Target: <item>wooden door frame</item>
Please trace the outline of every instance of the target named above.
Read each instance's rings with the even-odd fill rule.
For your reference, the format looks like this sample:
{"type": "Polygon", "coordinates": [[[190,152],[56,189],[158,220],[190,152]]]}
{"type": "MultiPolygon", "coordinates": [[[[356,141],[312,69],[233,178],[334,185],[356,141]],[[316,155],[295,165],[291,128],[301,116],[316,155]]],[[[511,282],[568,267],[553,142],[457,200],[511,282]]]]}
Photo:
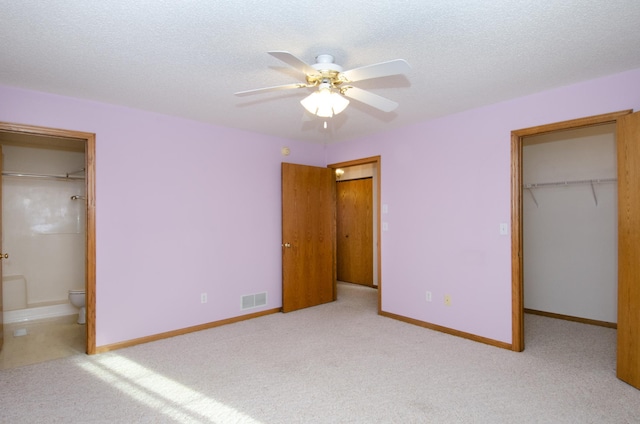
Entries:
{"type": "Polygon", "coordinates": [[[604,124],[615,124],[618,118],[630,114],[633,110],[625,110],[616,112],[560,122],[511,131],[511,235],[512,293],[512,350],[517,352],[524,351],[524,330],[523,265],[522,249],[523,241],[522,232],[523,228],[522,219],[522,195],[523,189],[522,184],[522,155],[523,139],[528,136],[532,136],[556,131],[569,130],[604,124]]]}
{"type": "Polygon", "coordinates": [[[375,207],[377,211],[377,222],[373,224],[376,225],[378,236],[376,250],[377,264],[376,268],[378,280],[378,312],[380,315],[381,309],[382,290],[381,257],[381,241],[382,237],[381,230],[381,156],[374,156],[365,158],[326,165],[328,167],[335,171],[335,169],[367,164],[376,164],[376,170],[375,174],[376,178],[376,189],[377,201],[375,207]]]}
{"type": "Polygon", "coordinates": [[[53,138],[60,138],[75,139],[84,142],[85,152],[85,164],[86,176],[85,180],[86,196],[85,267],[86,311],[86,354],[96,354],[96,249],[95,222],[95,143],[96,135],[92,133],[11,123],[0,122],[0,132],[15,133],[53,138]]]}

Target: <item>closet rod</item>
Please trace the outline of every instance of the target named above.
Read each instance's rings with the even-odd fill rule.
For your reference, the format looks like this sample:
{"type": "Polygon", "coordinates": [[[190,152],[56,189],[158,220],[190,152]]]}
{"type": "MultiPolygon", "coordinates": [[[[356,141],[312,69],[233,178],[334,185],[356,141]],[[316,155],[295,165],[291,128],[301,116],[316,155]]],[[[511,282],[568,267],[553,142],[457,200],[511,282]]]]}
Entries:
{"type": "Polygon", "coordinates": [[[56,175],[50,174],[25,173],[19,172],[7,172],[3,171],[2,174],[3,176],[16,177],[23,177],[34,178],[47,179],[62,180],[66,181],[75,180],[83,180],[86,178],[83,176],[72,176],[69,174],[56,175]]]}

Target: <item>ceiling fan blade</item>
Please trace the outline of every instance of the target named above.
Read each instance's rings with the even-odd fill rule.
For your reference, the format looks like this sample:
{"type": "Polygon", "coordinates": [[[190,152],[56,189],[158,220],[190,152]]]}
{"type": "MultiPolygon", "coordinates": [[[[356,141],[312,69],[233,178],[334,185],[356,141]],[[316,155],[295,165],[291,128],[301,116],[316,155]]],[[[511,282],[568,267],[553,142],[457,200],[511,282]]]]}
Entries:
{"type": "Polygon", "coordinates": [[[352,82],[375,78],[407,73],[411,68],[409,64],[403,59],[398,59],[365,66],[342,72],[341,76],[346,79],[346,82],[352,82]]]}
{"type": "Polygon", "coordinates": [[[291,89],[304,88],[309,86],[303,83],[294,83],[290,84],[275,86],[261,88],[237,92],[233,93],[238,96],[242,96],[254,94],[267,92],[284,90],[291,89]]]}
{"type": "Polygon", "coordinates": [[[318,74],[318,71],[308,64],[302,60],[298,58],[289,52],[285,51],[270,51],[267,53],[284,62],[307,75],[314,74],[318,74]]]}
{"type": "Polygon", "coordinates": [[[345,96],[368,105],[385,112],[390,112],[396,109],[400,104],[370,92],[352,86],[342,87],[340,92],[345,96]]]}

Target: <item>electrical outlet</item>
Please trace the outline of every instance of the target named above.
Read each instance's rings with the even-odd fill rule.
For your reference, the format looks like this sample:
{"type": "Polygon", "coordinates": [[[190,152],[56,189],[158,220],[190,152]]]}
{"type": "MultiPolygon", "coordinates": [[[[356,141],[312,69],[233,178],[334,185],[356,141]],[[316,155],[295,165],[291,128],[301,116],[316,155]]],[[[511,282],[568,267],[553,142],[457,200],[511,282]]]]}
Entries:
{"type": "Polygon", "coordinates": [[[201,303],[207,303],[207,293],[201,293],[201,303]]]}
{"type": "Polygon", "coordinates": [[[432,293],[430,291],[426,291],[426,300],[427,302],[431,302],[432,300],[432,293]]]}
{"type": "Polygon", "coordinates": [[[444,304],[447,306],[451,306],[451,296],[447,294],[447,295],[444,296],[444,304]]]}

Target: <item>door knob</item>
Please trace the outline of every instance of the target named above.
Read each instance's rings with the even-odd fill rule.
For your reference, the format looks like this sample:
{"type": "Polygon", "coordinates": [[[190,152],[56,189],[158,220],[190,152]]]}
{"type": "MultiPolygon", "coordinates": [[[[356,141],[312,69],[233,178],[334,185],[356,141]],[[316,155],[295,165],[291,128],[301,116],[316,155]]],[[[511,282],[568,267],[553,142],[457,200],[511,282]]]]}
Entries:
{"type": "Polygon", "coordinates": [[[290,243],[286,243],[285,242],[284,247],[289,248],[291,247],[291,244],[290,243]]]}
{"type": "Polygon", "coordinates": [[[4,254],[0,253],[0,259],[4,258],[7,259],[9,258],[9,254],[7,253],[4,254]]]}

